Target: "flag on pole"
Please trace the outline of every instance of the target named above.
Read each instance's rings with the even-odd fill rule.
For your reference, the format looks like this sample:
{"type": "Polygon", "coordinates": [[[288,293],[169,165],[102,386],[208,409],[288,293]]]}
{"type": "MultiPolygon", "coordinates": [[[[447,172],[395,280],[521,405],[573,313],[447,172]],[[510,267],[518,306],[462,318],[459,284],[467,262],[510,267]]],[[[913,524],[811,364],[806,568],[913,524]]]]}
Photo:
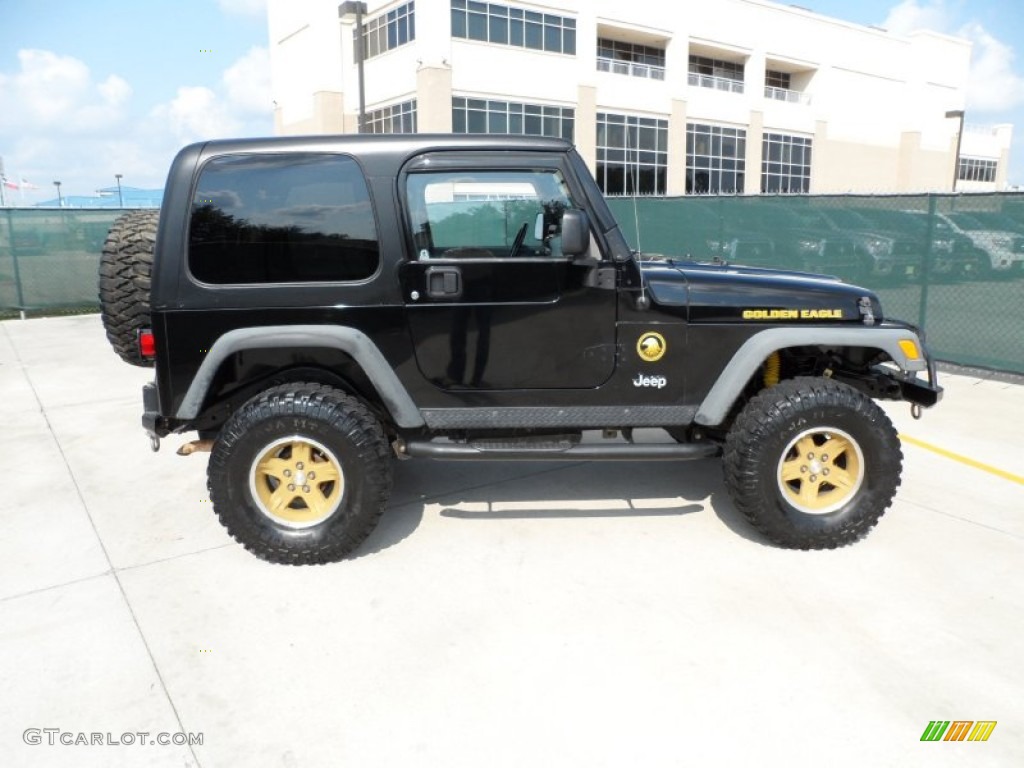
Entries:
{"type": "Polygon", "coordinates": [[[18,184],[3,177],[2,183],[5,188],[15,190],[19,190],[20,188],[18,184]]]}
{"type": "Polygon", "coordinates": [[[40,189],[37,185],[33,184],[23,177],[22,176],[20,187],[23,189],[31,189],[29,190],[40,189]]]}

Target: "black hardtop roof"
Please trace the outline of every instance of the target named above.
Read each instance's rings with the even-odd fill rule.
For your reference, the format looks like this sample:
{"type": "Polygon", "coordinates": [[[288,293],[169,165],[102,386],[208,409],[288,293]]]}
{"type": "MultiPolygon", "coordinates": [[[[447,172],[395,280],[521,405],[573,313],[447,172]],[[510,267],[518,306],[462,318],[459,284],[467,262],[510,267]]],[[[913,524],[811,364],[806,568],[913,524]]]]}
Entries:
{"type": "Polygon", "coordinates": [[[572,147],[571,143],[562,139],[518,135],[486,134],[338,134],[330,135],[291,136],[214,140],[193,145],[185,149],[197,150],[204,156],[248,152],[292,152],[297,151],[344,152],[363,157],[370,155],[407,156],[433,150],[530,151],[565,152],[572,147]]]}

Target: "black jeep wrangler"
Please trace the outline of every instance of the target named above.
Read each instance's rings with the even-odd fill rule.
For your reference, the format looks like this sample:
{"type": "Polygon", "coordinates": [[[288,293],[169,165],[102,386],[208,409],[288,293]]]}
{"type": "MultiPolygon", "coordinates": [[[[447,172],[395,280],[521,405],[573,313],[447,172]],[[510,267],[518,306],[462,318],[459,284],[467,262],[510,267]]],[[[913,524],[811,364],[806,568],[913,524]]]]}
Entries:
{"type": "Polygon", "coordinates": [[[155,381],[144,388],[142,421],[155,449],[168,433],[198,432],[178,453],[212,449],[207,482],[216,513],[231,534],[259,557],[286,564],[336,561],[360,546],[387,507],[394,458],[465,460],[682,460],[724,455],[725,483],[739,510],[773,542],[793,548],[829,548],[855,541],[872,527],[890,504],[900,480],[902,455],[896,432],[874,399],[907,399],[916,411],[940,400],[935,370],[915,327],[885,319],[876,295],[833,278],[632,253],[579,154],[561,140],[504,136],[403,135],[282,138],[210,142],[186,147],[173,162],[160,212],[131,212],[117,221],[104,246],[99,282],[104,324],[115,350],[130,363],[155,366],[155,381]],[[634,429],[663,428],[674,440],[634,440],[634,429]]]}

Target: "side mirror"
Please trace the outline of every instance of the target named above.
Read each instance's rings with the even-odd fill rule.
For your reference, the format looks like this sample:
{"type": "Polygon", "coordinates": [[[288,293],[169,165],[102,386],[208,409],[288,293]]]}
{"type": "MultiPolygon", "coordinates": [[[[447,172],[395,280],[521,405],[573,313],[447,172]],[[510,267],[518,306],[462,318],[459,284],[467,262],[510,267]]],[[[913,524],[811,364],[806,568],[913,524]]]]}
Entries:
{"type": "Polygon", "coordinates": [[[588,217],[584,211],[576,209],[565,209],[561,221],[561,249],[563,254],[570,257],[584,254],[588,252],[590,243],[590,235],[588,217]]]}
{"type": "Polygon", "coordinates": [[[543,213],[538,213],[535,220],[534,229],[534,239],[541,243],[545,243],[545,217],[543,213]]]}

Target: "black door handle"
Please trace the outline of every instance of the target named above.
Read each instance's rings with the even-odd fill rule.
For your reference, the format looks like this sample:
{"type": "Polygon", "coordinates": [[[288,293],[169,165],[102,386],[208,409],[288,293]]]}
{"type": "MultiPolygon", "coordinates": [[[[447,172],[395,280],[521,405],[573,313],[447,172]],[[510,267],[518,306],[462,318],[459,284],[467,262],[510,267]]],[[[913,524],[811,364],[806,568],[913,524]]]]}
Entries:
{"type": "Polygon", "coordinates": [[[461,272],[458,267],[446,266],[429,267],[426,272],[426,280],[427,296],[434,298],[459,298],[462,293],[462,285],[461,272]]]}

